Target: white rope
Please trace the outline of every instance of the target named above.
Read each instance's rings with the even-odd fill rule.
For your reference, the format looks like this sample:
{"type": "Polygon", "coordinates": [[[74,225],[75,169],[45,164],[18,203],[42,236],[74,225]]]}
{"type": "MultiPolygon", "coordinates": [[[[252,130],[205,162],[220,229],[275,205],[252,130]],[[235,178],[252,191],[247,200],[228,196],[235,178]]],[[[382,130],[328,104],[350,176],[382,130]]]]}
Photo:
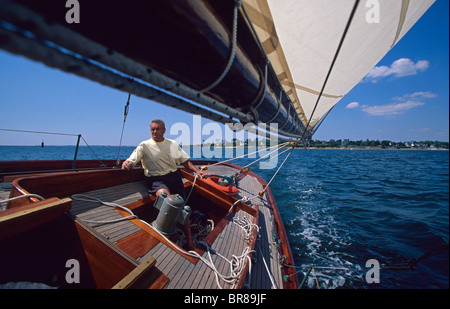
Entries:
{"type": "Polygon", "coordinates": [[[40,199],[38,200],[43,200],[45,199],[41,196],[36,194],[26,194],[24,195],[23,195],[15,197],[2,200],[0,200],[0,203],[4,203],[19,199],[24,198],[30,198],[32,197],[40,199]]]}
{"type": "MultiPolygon", "coordinates": [[[[238,218],[234,218],[233,222],[240,227],[241,227],[244,232],[244,239],[249,240],[251,237],[252,231],[255,226],[258,232],[260,228],[258,225],[254,224],[249,221],[248,217],[242,216],[238,218]]],[[[271,282],[273,288],[277,290],[277,286],[269,269],[259,244],[258,242],[258,248],[266,270],[271,282]]],[[[251,265],[251,260],[249,260],[249,266],[250,264],[251,265]]],[[[249,271],[250,271],[251,267],[251,266],[250,266],[249,271]]]]}
{"type": "Polygon", "coordinates": [[[250,221],[247,216],[239,216],[241,217],[236,217],[233,219],[233,223],[234,223],[240,227],[243,230],[244,234],[244,239],[249,241],[252,235],[253,228],[256,228],[258,232],[260,228],[258,225],[251,222],[250,221]]]}
{"type": "Polygon", "coordinates": [[[195,176],[194,181],[192,185],[189,193],[186,199],[185,203],[187,203],[187,202],[189,199],[194,188],[198,177],[197,173],[195,173],[195,176]]]}
{"type": "Polygon", "coordinates": [[[77,200],[81,201],[98,203],[102,204],[106,206],[114,208],[118,208],[127,212],[130,213],[130,216],[125,217],[117,219],[108,220],[100,221],[84,219],[80,218],[82,220],[89,223],[98,224],[102,224],[119,222],[121,221],[138,218],[131,210],[116,203],[109,202],[105,202],[97,198],[85,195],[79,194],[75,194],[70,197],[74,200],[77,200]]]}
{"type": "Polygon", "coordinates": [[[213,270],[216,278],[216,283],[221,290],[222,286],[220,285],[219,278],[226,283],[231,284],[234,289],[234,287],[240,275],[245,267],[245,260],[248,260],[249,264],[251,263],[250,254],[255,253],[255,250],[250,250],[248,246],[243,250],[242,254],[238,256],[232,255],[231,261],[212,249],[207,243],[203,241],[202,244],[207,248],[207,252],[209,260],[202,257],[195,251],[189,251],[197,256],[200,259],[209,267],[213,270]],[[230,269],[230,273],[226,276],[220,273],[217,269],[212,259],[211,255],[211,251],[229,263],[230,269]]]}
{"type": "Polygon", "coordinates": [[[264,264],[268,275],[270,279],[272,286],[275,289],[277,289],[277,285],[275,283],[272,275],[265,260],[264,256],[260,247],[258,243],[258,248],[264,264]]]}

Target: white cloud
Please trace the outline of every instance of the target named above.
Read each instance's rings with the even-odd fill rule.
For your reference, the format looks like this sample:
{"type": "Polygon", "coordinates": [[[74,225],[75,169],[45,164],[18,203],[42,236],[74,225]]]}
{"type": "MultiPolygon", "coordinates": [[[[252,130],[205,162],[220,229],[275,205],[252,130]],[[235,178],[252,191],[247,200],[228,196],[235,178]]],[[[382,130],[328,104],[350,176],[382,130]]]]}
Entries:
{"type": "Polygon", "coordinates": [[[403,101],[413,100],[430,99],[438,97],[438,95],[431,92],[413,92],[415,93],[407,94],[406,94],[400,97],[394,97],[393,100],[396,101],[402,102],[403,101]]]}
{"type": "Polygon", "coordinates": [[[351,102],[353,103],[349,103],[346,107],[346,109],[351,109],[358,108],[360,106],[359,102],[351,102]]]}
{"type": "Polygon", "coordinates": [[[411,132],[420,133],[424,133],[429,132],[432,130],[429,128],[421,128],[417,129],[410,129],[411,132]]]}
{"type": "Polygon", "coordinates": [[[403,97],[419,98],[426,99],[434,98],[438,97],[438,95],[431,92],[416,92],[411,94],[407,94],[403,97]]]}
{"type": "MultiPolygon", "coordinates": [[[[402,114],[414,108],[425,105],[425,100],[435,98],[439,96],[434,93],[427,91],[421,91],[419,92],[409,93],[399,97],[391,98],[394,102],[389,104],[372,106],[364,105],[360,106],[363,111],[370,115],[377,116],[394,116],[402,114]]],[[[346,106],[348,108],[353,102],[346,106]]]]}
{"type": "Polygon", "coordinates": [[[399,103],[393,103],[384,105],[372,106],[365,106],[361,109],[370,115],[377,116],[385,116],[400,115],[413,108],[425,105],[425,102],[415,101],[410,101],[399,103]]]}
{"type": "Polygon", "coordinates": [[[415,63],[411,59],[405,58],[400,58],[392,63],[391,66],[376,66],[364,77],[363,81],[370,81],[375,82],[385,77],[392,75],[396,77],[402,77],[406,76],[415,75],[420,71],[424,71],[428,69],[429,65],[429,61],[425,60],[420,60],[415,63]]]}

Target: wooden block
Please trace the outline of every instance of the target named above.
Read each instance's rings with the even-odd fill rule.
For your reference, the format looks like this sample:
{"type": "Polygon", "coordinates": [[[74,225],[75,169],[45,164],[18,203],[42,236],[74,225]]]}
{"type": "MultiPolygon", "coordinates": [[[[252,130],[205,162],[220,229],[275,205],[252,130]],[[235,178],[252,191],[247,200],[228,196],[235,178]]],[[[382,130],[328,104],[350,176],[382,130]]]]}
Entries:
{"type": "Polygon", "coordinates": [[[153,257],[150,257],[142,263],[133,270],[113,287],[113,289],[134,289],[163,288],[170,280],[154,266],[156,261],[153,257]]]}

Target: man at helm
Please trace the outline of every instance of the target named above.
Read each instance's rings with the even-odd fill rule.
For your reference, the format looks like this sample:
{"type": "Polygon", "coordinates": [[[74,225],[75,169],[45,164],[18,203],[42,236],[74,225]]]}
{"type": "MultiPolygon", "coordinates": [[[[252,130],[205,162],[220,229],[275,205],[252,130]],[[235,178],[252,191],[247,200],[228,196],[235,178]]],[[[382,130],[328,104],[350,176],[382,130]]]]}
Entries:
{"type": "Polygon", "coordinates": [[[131,170],[138,162],[142,162],[144,173],[149,179],[149,193],[157,196],[164,192],[168,194],[179,194],[185,201],[186,197],[182,178],[177,169],[177,165],[181,164],[187,169],[195,173],[200,177],[204,177],[206,173],[198,169],[189,161],[190,157],[185,152],[176,141],[164,137],[166,130],[164,121],[156,119],[150,123],[150,127],[152,138],[140,143],[127,160],[123,162],[122,169],[127,170],[131,170]]]}

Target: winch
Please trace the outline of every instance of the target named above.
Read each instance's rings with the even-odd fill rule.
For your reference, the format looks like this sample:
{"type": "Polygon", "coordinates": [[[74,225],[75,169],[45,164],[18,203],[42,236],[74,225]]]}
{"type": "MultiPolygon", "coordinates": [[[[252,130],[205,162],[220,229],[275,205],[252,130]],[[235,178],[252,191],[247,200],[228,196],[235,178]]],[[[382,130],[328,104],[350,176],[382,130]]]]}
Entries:
{"type": "Polygon", "coordinates": [[[163,234],[167,235],[171,235],[175,232],[175,228],[177,223],[184,225],[189,216],[191,212],[190,207],[186,205],[184,199],[178,194],[168,195],[165,193],[161,193],[157,198],[153,206],[160,211],[156,219],[152,224],[157,230],[163,234]]]}

